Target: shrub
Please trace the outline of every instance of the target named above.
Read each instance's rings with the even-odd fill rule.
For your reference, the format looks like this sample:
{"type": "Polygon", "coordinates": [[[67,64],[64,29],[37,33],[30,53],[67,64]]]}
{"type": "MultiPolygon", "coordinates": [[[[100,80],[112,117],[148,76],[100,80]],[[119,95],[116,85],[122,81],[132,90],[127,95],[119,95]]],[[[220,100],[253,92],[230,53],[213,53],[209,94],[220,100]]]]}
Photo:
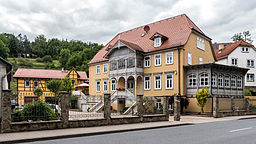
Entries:
{"type": "Polygon", "coordinates": [[[49,104],[41,100],[37,101],[34,101],[25,105],[23,110],[24,120],[31,120],[35,121],[42,120],[46,121],[49,120],[57,120],[58,116],[58,114],[56,114],[49,104]]]}
{"type": "Polygon", "coordinates": [[[14,122],[18,122],[23,121],[23,116],[24,118],[23,113],[23,111],[21,110],[12,110],[11,115],[11,121],[14,122]]]}
{"type": "Polygon", "coordinates": [[[37,60],[35,61],[39,62],[43,62],[43,59],[39,57],[35,59],[37,60]]]}
{"type": "Polygon", "coordinates": [[[32,92],[38,97],[41,97],[39,96],[43,95],[43,90],[39,87],[37,88],[32,92]]]}
{"type": "Polygon", "coordinates": [[[119,112],[123,113],[130,107],[125,107],[119,112]]]}
{"type": "Polygon", "coordinates": [[[49,55],[47,55],[42,58],[43,62],[52,62],[53,61],[51,56],[49,55]]]}
{"type": "Polygon", "coordinates": [[[201,107],[201,113],[204,113],[204,107],[207,101],[207,97],[209,96],[208,88],[202,88],[202,90],[201,90],[196,93],[196,97],[198,105],[201,107]]]}
{"type": "Polygon", "coordinates": [[[251,90],[249,89],[245,89],[245,96],[252,96],[251,90]]]}
{"type": "Polygon", "coordinates": [[[29,68],[33,67],[33,66],[32,62],[26,59],[22,58],[18,58],[17,62],[18,60],[18,65],[22,67],[26,67],[29,68]]]}

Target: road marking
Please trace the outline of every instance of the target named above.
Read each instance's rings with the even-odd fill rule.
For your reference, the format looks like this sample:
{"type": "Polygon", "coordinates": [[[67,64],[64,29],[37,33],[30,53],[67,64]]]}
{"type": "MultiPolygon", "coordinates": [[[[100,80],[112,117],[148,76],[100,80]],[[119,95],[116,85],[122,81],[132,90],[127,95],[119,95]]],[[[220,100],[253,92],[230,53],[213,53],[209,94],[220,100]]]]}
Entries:
{"type": "Polygon", "coordinates": [[[231,132],[236,132],[245,130],[252,129],[252,127],[249,127],[245,128],[239,129],[228,131],[230,132],[233,133],[231,132]]]}

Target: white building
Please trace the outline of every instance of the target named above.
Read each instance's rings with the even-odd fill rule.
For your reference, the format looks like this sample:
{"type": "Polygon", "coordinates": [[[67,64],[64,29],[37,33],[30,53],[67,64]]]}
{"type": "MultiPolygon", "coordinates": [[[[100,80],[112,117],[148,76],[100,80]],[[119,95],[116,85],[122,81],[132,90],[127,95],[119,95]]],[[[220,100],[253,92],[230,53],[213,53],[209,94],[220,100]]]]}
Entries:
{"type": "Polygon", "coordinates": [[[230,44],[226,46],[219,45],[219,49],[215,50],[216,59],[217,59],[216,63],[220,64],[236,66],[245,68],[249,69],[245,77],[245,87],[247,88],[256,89],[256,79],[255,81],[256,69],[255,63],[256,61],[256,48],[251,44],[244,41],[239,41],[230,44]]]}

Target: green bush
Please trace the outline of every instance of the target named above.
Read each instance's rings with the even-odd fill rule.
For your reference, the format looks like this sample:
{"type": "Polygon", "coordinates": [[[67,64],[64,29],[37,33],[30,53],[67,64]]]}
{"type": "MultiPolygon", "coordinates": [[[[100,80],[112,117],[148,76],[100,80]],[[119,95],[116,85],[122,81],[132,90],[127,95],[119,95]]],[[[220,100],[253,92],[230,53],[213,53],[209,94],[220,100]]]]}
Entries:
{"type": "Polygon", "coordinates": [[[23,121],[23,117],[24,117],[23,115],[23,111],[21,110],[12,110],[11,114],[11,118],[12,122],[18,122],[23,121]]]}
{"type": "Polygon", "coordinates": [[[245,96],[252,96],[251,90],[249,89],[245,89],[245,96]]]}
{"type": "Polygon", "coordinates": [[[51,56],[49,55],[47,55],[42,58],[43,60],[43,62],[52,62],[53,61],[51,56]]]}
{"type": "Polygon", "coordinates": [[[33,67],[32,61],[31,63],[29,60],[22,58],[18,58],[17,62],[18,60],[18,66],[30,68],[33,67]]]}
{"type": "Polygon", "coordinates": [[[36,121],[41,120],[45,121],[50,120],[57,120],[58,118],[58,114],[56,114],[49,104],[41,100],[37,101],[34,101],[25,105],[23,111],[24,119],[25,121],[30,120],[36,121]]]}
{"type": "Polygon", "coordinates": [[[35,59],[37,60],[35,61],[39,62],[43,62],[43,59],[39,57],[35,59]]]}

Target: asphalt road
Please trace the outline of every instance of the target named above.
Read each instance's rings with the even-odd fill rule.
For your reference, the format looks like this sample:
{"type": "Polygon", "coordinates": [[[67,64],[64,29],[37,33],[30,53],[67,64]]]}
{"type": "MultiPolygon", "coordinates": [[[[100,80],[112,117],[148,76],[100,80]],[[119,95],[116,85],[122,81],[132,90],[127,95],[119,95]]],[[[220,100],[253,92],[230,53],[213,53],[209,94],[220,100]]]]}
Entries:
{"type": "Polygon", "coordinates": [[[82,137],[70,138],[45,141],[40,141],[29,143],[32,144],[169,144],[173,143],[178,144],[256,144],[256,119],[249,119],[245,120],[240,120],[219,122],[205,123],[194,125],[181,126],[175,127],[154,129],[150,130],[144,130],[128,132],[117,133],[101,135],[82,137]]]}

